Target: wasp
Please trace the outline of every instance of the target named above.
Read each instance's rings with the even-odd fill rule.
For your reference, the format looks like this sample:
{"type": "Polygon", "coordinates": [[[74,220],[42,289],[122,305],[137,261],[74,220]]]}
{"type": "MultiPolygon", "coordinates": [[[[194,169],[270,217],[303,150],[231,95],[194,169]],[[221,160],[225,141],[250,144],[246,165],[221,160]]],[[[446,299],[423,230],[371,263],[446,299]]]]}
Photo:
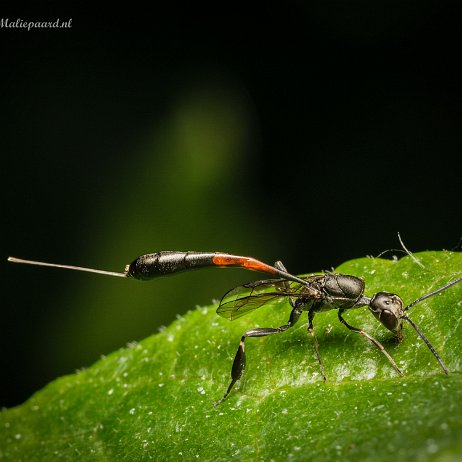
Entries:
{"type": "Polygon", "coordinates": [[[386,358],[397,373],[402,377],[403,373],[381,343],[362,329],[350,325],[343,316],[346,311],[359,308],[367,308],[379,322],[396,336],[399,342],[402,338],[403,321],[407,321],[415,330],[435,357],[444,373],[448,375],[448,369],[437,352],[420,329],[407,315],[408,310],[422,301],[435,295],[462,281],[462,276],[429,293],[422,296],[406,306],[399,295],[385,291],[378,292],[371,297],[364,296],[365,284],[363,279],[355,276],[335,273],[328,273],[303,277],[294,276],[288,272],[281,261],[276,261],[274,265],[269,265],[254,258],[233,255],[221,252],[162,251],[155,253],[142,255],[126,266],[124,272],[114,272],[76,266],[56,264],[9,257],[10,262],[52,267],[89,272],[112,276],[142,280],[149,280],[161,276],[204,267],[236,267],[268,274],[273,278],[245,284],[231,290],[224,295],[217,309],[217,314],[231,321],[280,298],[288,300],[291,310],[287,323],[279,327],[261,327],[247,330],[241,337],[231,370],[231,381],[223,396],[214,403],[215,407],[222,403],[228,396],[236,383],[242,376],[246,367],[245,339],[253,337],[263,337],[284,332],[296,324],[304,311],[308,316],[308,331],[312,337],[315,351],[323,379],[327,380],[318,342],[313,325],[313,319],[317,313],[338,309],[338,320],[350,330],[364,337],[376,347],[386,358]]]}

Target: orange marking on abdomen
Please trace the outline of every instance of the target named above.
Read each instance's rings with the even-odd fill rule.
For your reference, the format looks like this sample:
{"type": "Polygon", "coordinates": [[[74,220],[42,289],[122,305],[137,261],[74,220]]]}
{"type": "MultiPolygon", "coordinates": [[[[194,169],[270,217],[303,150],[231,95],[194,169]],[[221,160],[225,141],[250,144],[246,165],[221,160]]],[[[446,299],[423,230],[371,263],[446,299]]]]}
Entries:
{"type": "Polygon", "coordinates": [[[245,257],[235,256],[223,254],[219,254],[212,258],[212,263],[217,266],[222,267],[233,266],[245,268],[254,271],[268,273],[273,274],[277,274],[276,269],[251,257],[245,257]]]}

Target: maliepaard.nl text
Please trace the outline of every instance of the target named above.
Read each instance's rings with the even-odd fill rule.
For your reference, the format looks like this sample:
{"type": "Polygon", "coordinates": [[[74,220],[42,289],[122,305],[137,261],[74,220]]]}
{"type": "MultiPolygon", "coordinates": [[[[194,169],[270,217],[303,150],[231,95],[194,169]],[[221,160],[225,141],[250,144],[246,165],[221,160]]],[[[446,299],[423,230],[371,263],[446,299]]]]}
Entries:
{"type": "Polygon", "coordinates": [[[3,28],[22,29],[26,29],[29,31],[32,29],[37,29],[60,28],[72,28],[72,18],[65,21],[60,20],[59,18],[54,21],[34,21],[24,20],[19,18],[13,21],[8,18],[0,18],[0,27],[3,28]]]}

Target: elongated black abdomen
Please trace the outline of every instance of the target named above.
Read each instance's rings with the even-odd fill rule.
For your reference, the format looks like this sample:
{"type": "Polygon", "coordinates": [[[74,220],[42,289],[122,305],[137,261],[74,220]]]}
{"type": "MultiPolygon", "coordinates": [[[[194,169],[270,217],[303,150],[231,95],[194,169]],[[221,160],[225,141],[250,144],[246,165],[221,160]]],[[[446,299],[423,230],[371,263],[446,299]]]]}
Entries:
{"type": "Polygon", "coordinates": [[[206,267],[215,265],[212,260],[216,253],[198,252],[189,251],[185,252],[177,251],[163,251],[155,253],[143,255],[139,257],[130,264],[126,270],[129,276],[139,279],[146,280],[161,276],[196,268],[206,267]]]}

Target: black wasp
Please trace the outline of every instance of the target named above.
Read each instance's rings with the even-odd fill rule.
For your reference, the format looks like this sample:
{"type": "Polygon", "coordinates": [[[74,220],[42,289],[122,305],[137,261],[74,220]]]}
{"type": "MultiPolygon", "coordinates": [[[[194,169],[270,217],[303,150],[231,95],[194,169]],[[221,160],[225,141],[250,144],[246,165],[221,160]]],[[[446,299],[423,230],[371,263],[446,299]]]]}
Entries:
{"type": "Polygon", "coordinates": [[[106,271],[74,266],[26,260],[11,257],[7,260],[12,262],[84,271],[119,277],[147,280],[165,275],[207,266],[226,267],[237,267],[269,274],[275,278],[249,283],[231,290],[224,295],[217,310],[218,314],[226,319],[233,320],[282,296],[288,300],[292,309],[287,323],[277,328],[270,327],[250,329],[242,335],[231,371],[231,382],[222,398],[215,402],[215,407],[226,399],[235,384],[241,377],[245,369],[246,359],[244,344],[247,337],[263,337],[283,332],[295,325],[304,311],[308,313],[308,331],[312,336],[316,354],[324,381],[326,377],[313,324],[315,313],[337,309],[340,322],[350,330],[363,336],[382,352],[399,375],[404,375],[380,342],[366,332],[347,323],[343,316],[344,311],[363,307],[367,307],[378,320],[401,341],[403,320],[408,321],[430,350],[446,375],[448,371],[439,355],[419,328],[406,314],[409,309],[424,300],[437,294],[462,281],[462,276],[423,296],[406,306],[398,295],[383,291],[377,293],[370,298],[364,295],[365,284],[363,279],[349,275],[330,273],[305,277],[297,277],[287,272],[282,262],[277,261],[272,267],[251,257],[237,256],[219,252],[198,252],[162,251],[141,256],[125,267],[124,273],[106,271]]]}

